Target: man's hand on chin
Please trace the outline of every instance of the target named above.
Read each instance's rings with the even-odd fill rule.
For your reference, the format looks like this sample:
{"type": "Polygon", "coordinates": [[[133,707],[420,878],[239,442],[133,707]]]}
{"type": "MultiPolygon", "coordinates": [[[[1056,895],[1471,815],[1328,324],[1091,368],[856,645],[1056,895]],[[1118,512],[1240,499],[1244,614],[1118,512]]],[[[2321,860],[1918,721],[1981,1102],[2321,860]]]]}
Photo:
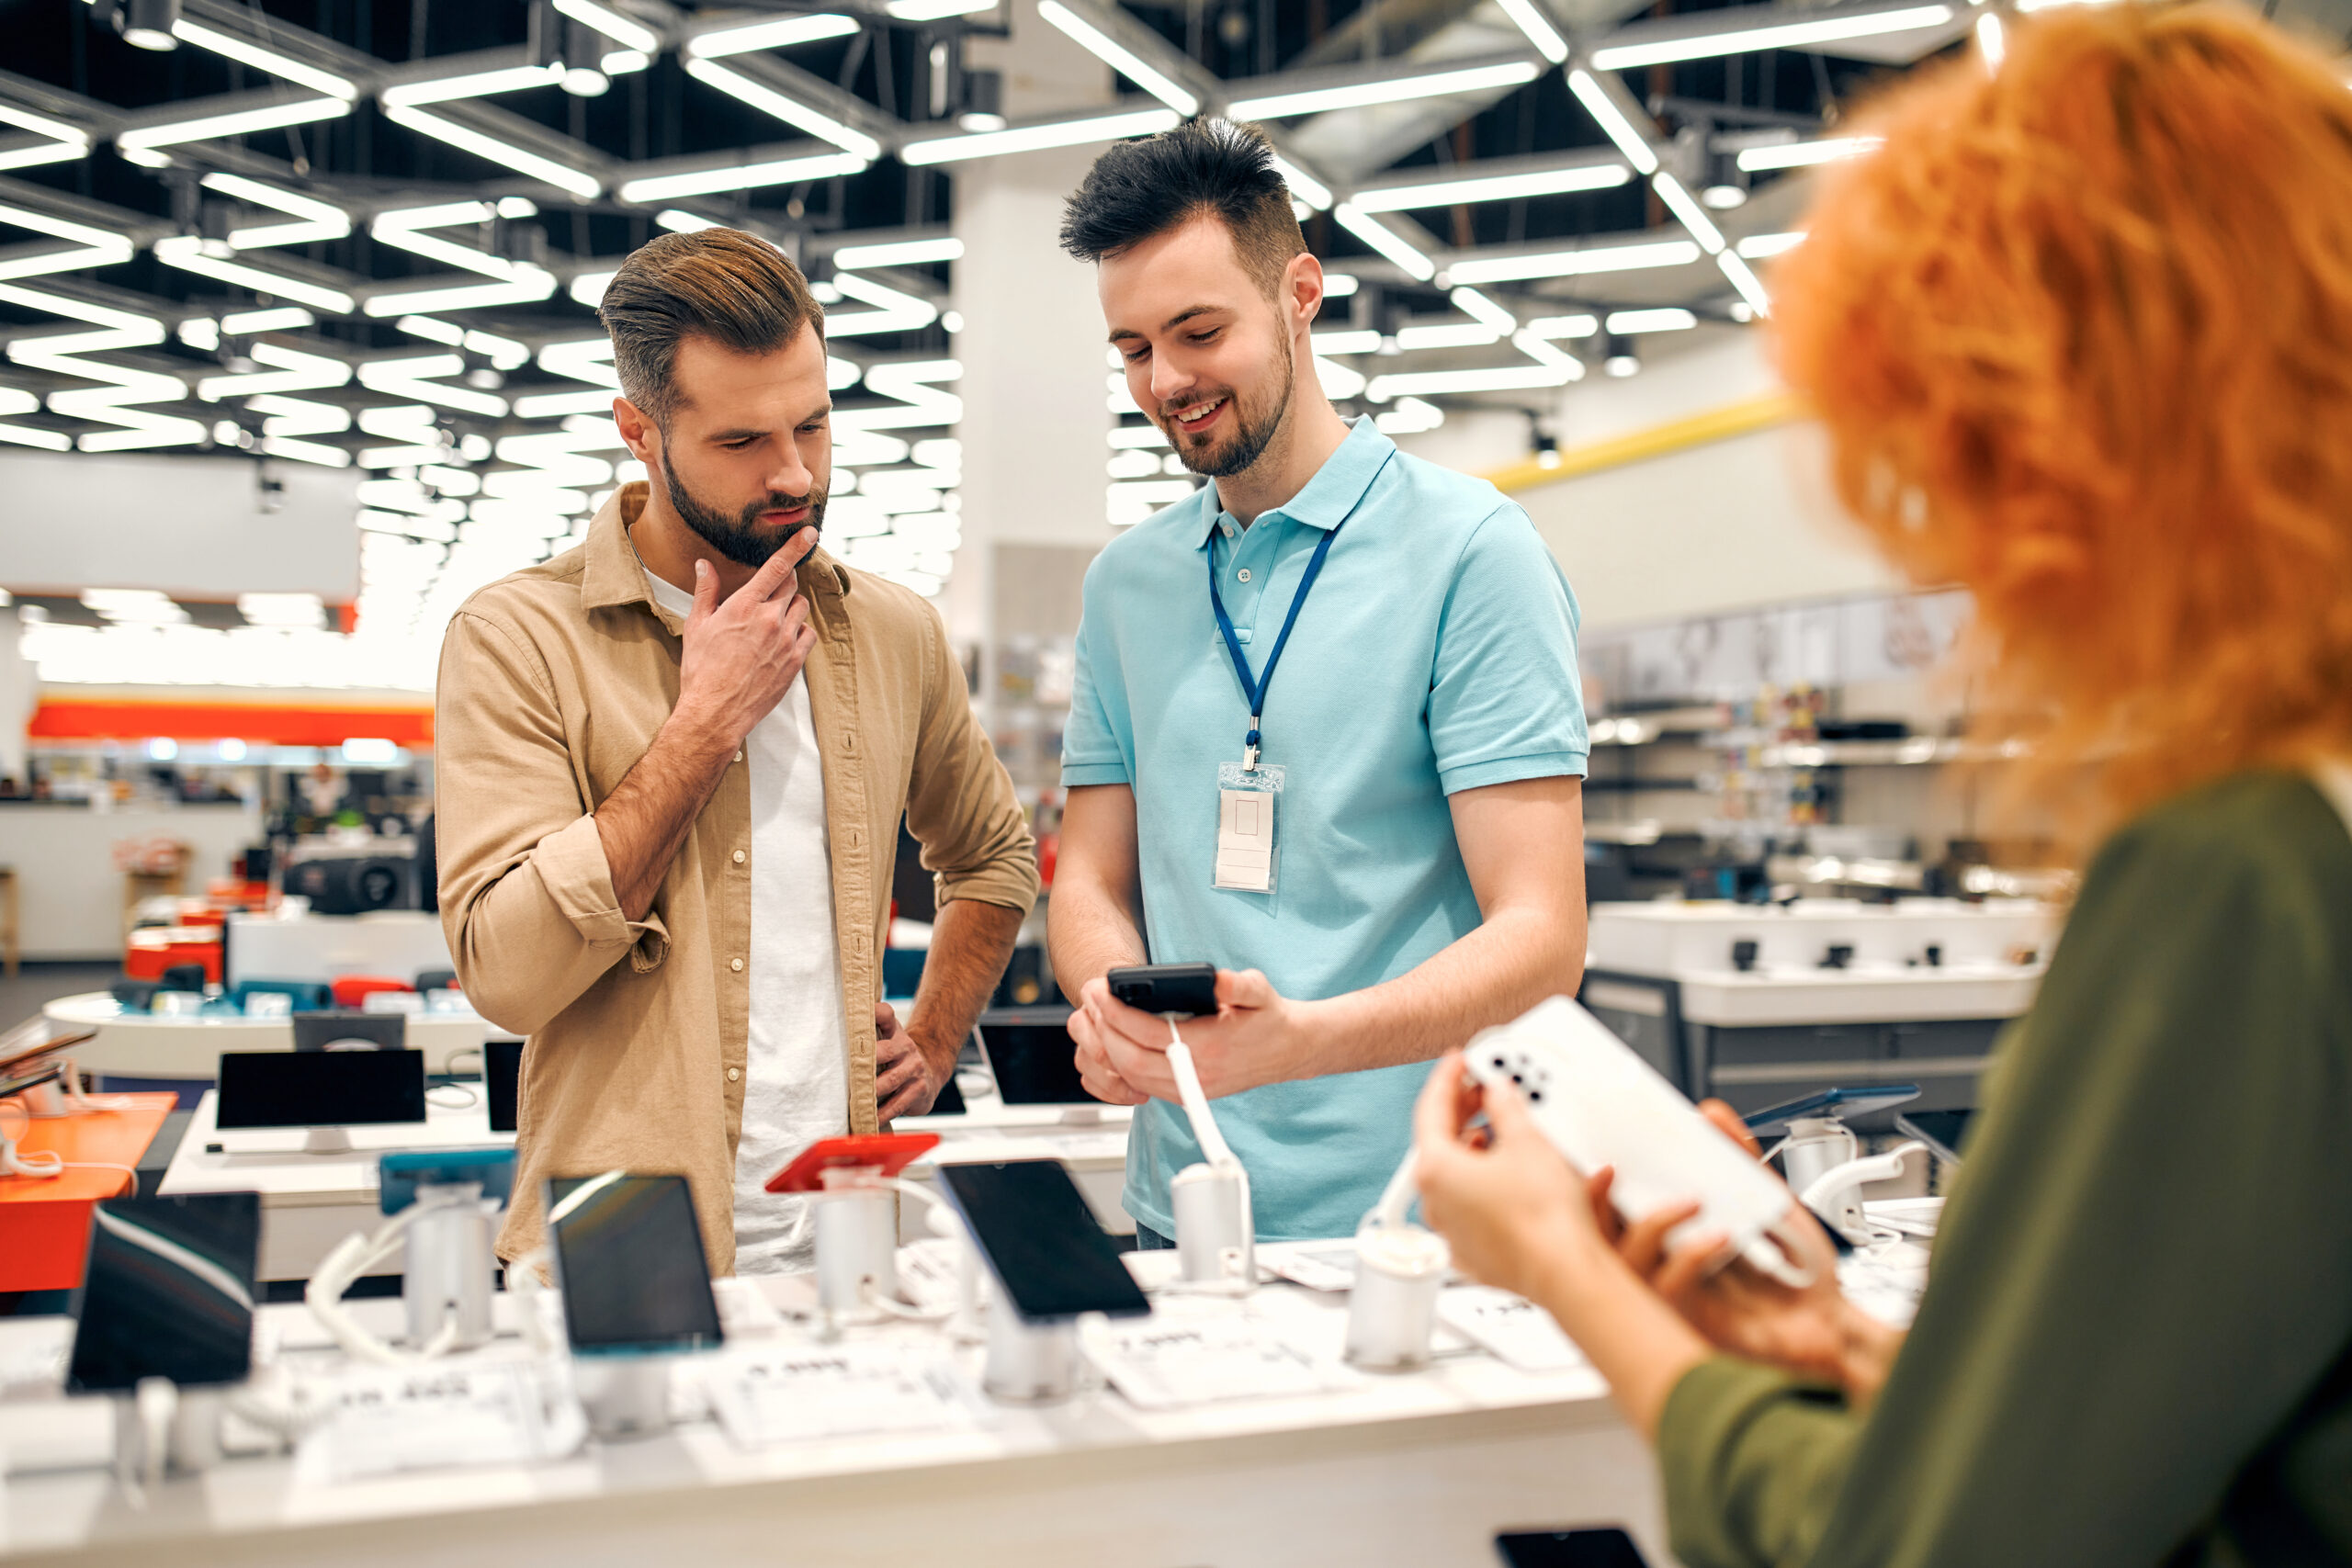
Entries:
{"type": "MultiPolygon", "coordinates": [[[[1217,976],[1218,1014],[1182,1021],[1178,1025],[1192,1052],[1204,1091],[1213,1100],[1272,1083],[1314,1077],[1329,1070],[1322,1004],[1282,998],[1261,972],[1220,971],[1217,976]]],[[[1100,1056],[1105,1077],[1140,1095],[1179,1102],[1180,1095],[1166,1055],[1170,1032],[1166,1021],[1126,1006],[1110,995],[1106,980],[1097,977],[1081,989],[1082,1025],[1100,1056]]],[[[1083,1040],[1080,1058],[1082,1072],[1090,1065],[1083,1040]]]]}
{"type": "Polygon", "coordinates": [[[886,1001],[876,1006],[876,1091],[879,1122],[887,1127],[897,1117],[924,1114],[931,1109],[953,1068],[952,1055],[942,1065],[934,1065],[899,1021],[892,1008],[886,1001]]]}

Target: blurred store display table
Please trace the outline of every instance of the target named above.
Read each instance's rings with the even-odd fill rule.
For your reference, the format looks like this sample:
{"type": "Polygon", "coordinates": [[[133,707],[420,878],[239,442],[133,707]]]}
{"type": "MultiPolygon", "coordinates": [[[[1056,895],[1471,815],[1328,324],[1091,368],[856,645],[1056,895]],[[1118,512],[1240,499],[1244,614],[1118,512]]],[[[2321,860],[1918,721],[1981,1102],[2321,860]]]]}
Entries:
{"type": "MultiPolygon", "coordinates": [[[[895,1324],[850,1329],[840,1342],[942,1367],[970,1401],[967,1418],[922,1429],[741,1446],[704,1417],[651,1438],[599,1446],[535,1467],[496,1462],[339,1483],[294,1457],[232,1458],[202,1478],[166,1483],[135,1507],[103,1468],[110,1445],[103,1402],[57,1398],[0,1405],[0,1448],[19,1456],[0,1512],[0,1553],[60,1563],[257,1567],[332,1562],[343,1568],[417,1568],[460,1562],[562,1562],[569,1568],[635,1568],[678,1562],[808,1563],[837,1568],[902,1568],[910,1562],[1060,1568],[1351,1564],[1351,1568],[1491,1568],[1496,1530],[1534,1525],[1623,1523],[1658,1564],[1666,1558],[1654,1464],[1587,1366],[1524,1372],[1464,1345],[1410,1375],[1349,1377],[1322,1392],[1146,1410],[1102,1388],[1044,1409],[1004,1407],[980,1399],[978,1347],[948,1348],[936,1328],[895,1324]]],[[[1248,1307],[1335,1362],[1347,1300],[1273,1284],[1248,1307]]],[[[0,1320],[0,1368],[40,1369],[52,1380],[71,1328],[61,1319],[0,1320]]],[[[302,1308],[265,1307],[258,1339],[284,1368],[332,1357],[302,1308]]],[[[803,1330],[779,1324],[768,1340],[731,1332],[727,1356],[818,1349],[803,1330]]],[[[758,1293],[779,1307],[808,1296],[805,1278],[757,1280],[758,1293]]],[[[400,1303],[359,1300],[350,1305],[380,1333],[398,1325],[400,1303]]],[[[520,1354],[504,1338],[475,1355],[520,1354]]]]}
{"type": "MultiPolygon", "coordinates": [[[[35,1156],[54,1152],[70,1165],[56,1178],[0,1177],[0,1292],[74,1289],[81,1284],[92,1203],[135,1190],[136,1178],[110,1168],[72,1168],[81,1163],[135,1168],[175,1107],[175,1097],[168,1092],[102,1097],[103,1109],[62,1117],[36,1119],[18,1136],[19,1153],[35,1156]]],[[[10,1114],[7,1129],[14,1133],[18,1118],[10,1114]]]]}
{"type": "MultiPolygon", "coordinates": [[[[73,1053],[83,1073],[145,1079],[213,1080],[219,1057],[221,1052],[293,1050],[291,1019],[197,1014],[156,1015],[124,1009],[107,992],[91,992],[66,997],[47,1004],[42,1012],[55,1025],[96,1030],[96,1037],[73,1053]]],[[[479,1051],[487,1038],[516,1039],[469,1010],[407,1014],[409,1044],[424,1052],[429,1074],[450,1073],[450,1058],[470,1052],[473,1059],[458,1063],[457,1070],[480,1071],[479,1051]]]]}

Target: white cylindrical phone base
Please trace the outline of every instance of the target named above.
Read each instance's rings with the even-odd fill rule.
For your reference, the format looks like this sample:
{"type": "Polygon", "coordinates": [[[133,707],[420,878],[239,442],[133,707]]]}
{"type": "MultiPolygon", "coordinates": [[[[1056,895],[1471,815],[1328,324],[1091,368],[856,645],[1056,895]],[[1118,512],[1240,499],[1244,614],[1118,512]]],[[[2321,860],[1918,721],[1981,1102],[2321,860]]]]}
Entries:
{"type": "Polygon", "coordinates": [[[596,1438],[607,1441],[655,1436],[671,1428],[669,1396],[673,1357],[662,1355],[577,1356],[573,1363],[575,1389],[596,1438]]]}
{"type": "Polygon", "coordinates": [[[1348,1362],[1369,1371],[1397,1371],[1417,1370],[1429,1364],[1439,1295],[1450,1260],[1450,1251],[1442,1238],[1417,1225],[1370,1227],[1357,1234],[1357,1271],[1351,1294],[1345,1353],[1348,1362]]]}
{"type": "Polygon", "coordinates": [[[452,1348],[474,1348],[492,1338],[493,1205],[483,1204],[479,1182],[420,1189],[416,1201],[425,1207],[411,1223],[406,1233],[402,1294],[406,1311],[408,1344],[414,1349],[434,1342],[452,1320],[458,1326],[452,1348]]]}
{"type": "MultiPolygon", "coordinates": [[[[222,1459],[220,1431],[226,1391],[217,1387],[179,1388],[165,1386],[171,1410],[160,1434],[163,1450],[159,1456],[151,1450],[153,1437],[138,1394],[120,1394],[114,1399],[116,1463],[118,1475],[127,1481],[163,1475],[190,1476],[206,1473],[222,1459]]],[[[153,1379],[141,1383],[163,1383],[165,1380],[153,1379]]]]}
{"type": "Polygon", "coordinates": [[[990,1305],[983,1387],[989,1395],[1001,1403],[1035,1405],[1064,1402],[1074,1393],[1081,1356],[1075,1322],[1033,1325],[1024,1323],[1001,1292],[990,1305]]]}
{"type": "Polygon", "coordinates": [[[896,1269],[897,1226],[896,1194],[886,1187],[851,1187],[812,1195],[817,1284],[820,1309],[832,1316],[880,1315],[869,1297],[896,1297],[899,1284],[896,1269]]]}
{"type": "Polygon", "coordinates": [[[1204,1164],[1188,1167],[1172,1179],[1170,1189],[1181,1277],[1190,1283],[1210,1283],[1234,1277],[1237,1256],[1243,1270],[1239,1276],[1245,1284],[1251,1282],[1246,1270],[1251,1266],[1249,1197],[1246,1175],[1238,1168],[1220,1169],[1204,1164]]]}

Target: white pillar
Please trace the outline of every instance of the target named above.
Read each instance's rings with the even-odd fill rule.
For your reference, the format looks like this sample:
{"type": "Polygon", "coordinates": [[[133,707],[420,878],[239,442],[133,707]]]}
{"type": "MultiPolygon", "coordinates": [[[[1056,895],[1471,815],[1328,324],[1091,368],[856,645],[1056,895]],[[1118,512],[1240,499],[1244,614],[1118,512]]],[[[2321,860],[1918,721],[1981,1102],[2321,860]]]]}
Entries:
{"type": "MultiPolygon", "coordinates": [[[[956,640],[981,646],[983,683],[991,682],[1001,593],[1022,594],[1025,582],[1000,581],[999,546],[1046,546],[1091,555],[1107,542],[1105,345],[1092,268],[1070,259],[1058,246],[1062,206],[1102,149],[1097,144],[952,164],[956,183],[954,228],[966,247],[955,272],[956,305],[965,322],[954,349],[963,366],[961,546],[942,607],[956,640]]],[[[1004,73],[1003,111],[1012,119],[1106,104],[1113,98],[1109,70],[1037,16],[1035,0],[1009,0],[1010,41],[973,39],[967,63],[1004,73]]],[[[1064,585],[1049,592],[1056,604],[1035,607],[1050,620],[1059,618],[1058,601],[1069,598],[1064,632],[1075,627],[1079,610],[1074,591],[1064,585]]],[[[1031,568],[1015,563],[1011,571],[1025,579],[1031,568]]]]}

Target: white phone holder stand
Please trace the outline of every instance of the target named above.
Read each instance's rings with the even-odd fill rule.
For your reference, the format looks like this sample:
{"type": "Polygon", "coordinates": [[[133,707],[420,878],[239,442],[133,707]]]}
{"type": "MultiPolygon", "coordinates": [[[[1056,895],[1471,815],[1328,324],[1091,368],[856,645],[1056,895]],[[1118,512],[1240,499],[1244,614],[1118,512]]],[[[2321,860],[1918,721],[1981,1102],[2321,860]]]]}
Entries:
{"type": "Polygon", "coordinates": [[[674,1355],[647,1354],[574,1356],[573,1384],[593,1432],[600,1439],[609,1441],[652,1437],[668,1430],[672,1424],[669,1399],[674,1355]]]}
{"type": "Polygon", "coordinates": [[[1248,1173],[1221,1135],[1186,1043],[1182,1038],[1177,1015],[1167,1015],[1171,1036],[1168,1055],[1190,1125],[1206,1160],[1181,1170],[1171,1180],[1171,1196],[1181,1280],[1193,1287],[1220,1287],[1245,1292],[1255,1285],[1254,1222],[1248,1173]]]}
{"type": "Polygon", "coordinates": [[[406,1226],[402,1292],[409,1346],[419,1348],[437,1345],[448,1349],[469,1349],[489,1342],[494,1332],[492,1314],[495,1203],[483,1201],[481,1182],[418,1186],[413,1205],[416,1212],[406,1226]]]}
{"type": "Polygon", "coordinates": [[[1005,1404],[1037,1405],[1065,1402],[1075,1393],[1082,1355],[1074,1321],[1034,1325],[1024,1322],[1001,1291],[989,1306],[983,1389],[993,1399],[1005,1404]]]}
{"type": "Polygon", "coordinates": [[[1378,1224],[1368,1222],[1356,1235],[1357,1267],[1351,1294],[1344,1358],[1352,1365],[1376,1371],[1408,1371],[1427,1366],[1430,1359],[1438,1301],[1450,1264],[1450,1249],[1442,1237],[1416,1224],[1378,1224]]]}
{"type": "Polygon", "coordinates": [[[114,1397],[116,1466],[118,1478],[127,1486],[153,1486],[167,1475],[192,1476],[210,1471],[221,1459],[220,1430],[226,1391],[216,1387],[183,1388],[162,1377],[141,1379],[133,1393],[114,1397]]]}
{"type": "Polygon", "coordinates": [[[1900,1176],[1909,1154],[1926,1151],[1926,1145],[1913,1140],[1883,1155],[1863,1157],[1859,1137],[1836,1116],[1792,1119],[1785,1140],[1771,1152],[1781,1162],[1788,1183],[1806,1209],[1857,1244],[1873,1238],[1862,1206],[1861,1190],[1866,1184],[1900,1176]]]}
{"type": "Polygon", "coordinates": [[[831,1168],[821,1173],[825,1190],[812,1195],[817,1282],[820,1309],[834,1319],[877,1319],[884,1314],[874,1303],[897,1295],[897,1189],[878,1167],[831,1168]]]}

